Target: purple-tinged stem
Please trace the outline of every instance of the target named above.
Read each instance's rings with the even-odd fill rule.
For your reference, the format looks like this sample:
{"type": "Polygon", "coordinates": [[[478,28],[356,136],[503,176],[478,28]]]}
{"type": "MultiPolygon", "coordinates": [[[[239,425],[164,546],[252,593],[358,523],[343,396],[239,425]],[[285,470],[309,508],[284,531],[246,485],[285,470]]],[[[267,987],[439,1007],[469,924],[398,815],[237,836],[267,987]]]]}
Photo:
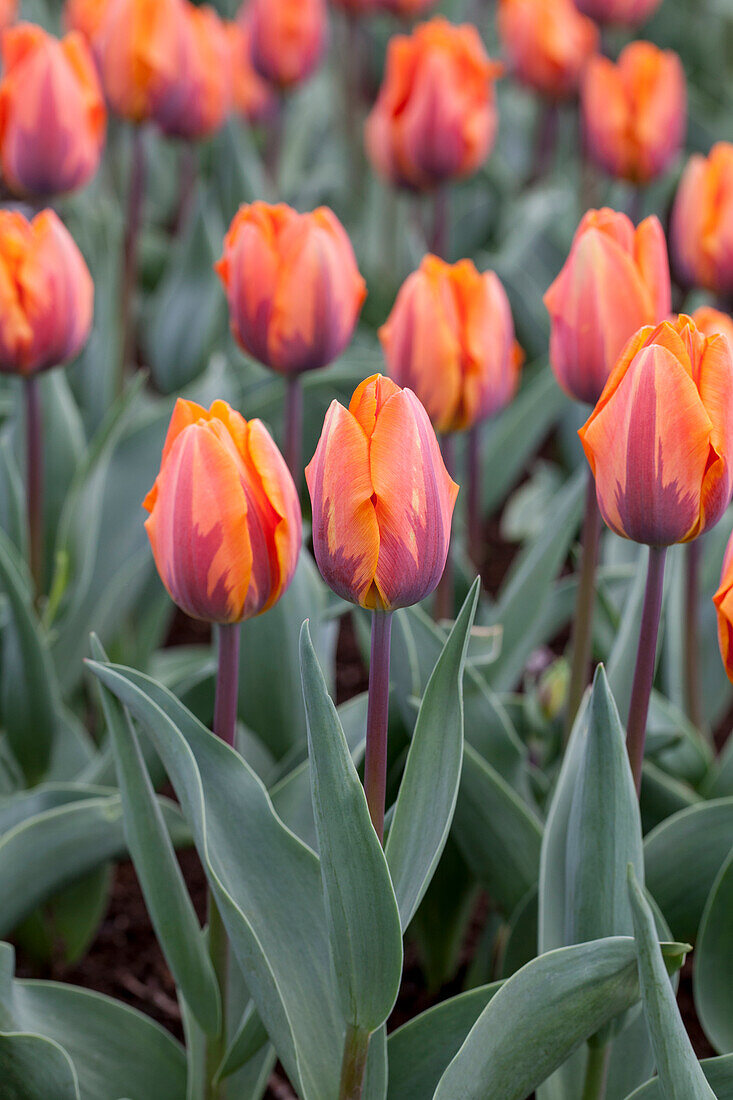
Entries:
{"type": "Polygon", "coordinates": [[[288,467],[295,483],[296,489],[300,490],[302,475],[302,436],[303,414],[303,395],[302,382],[299,375],[295,374],[287,376],[286,383],[284,418],[284,456],[288,467]]]}
{"type": "Polygon", "coordinates": [[[447,188],[439,186],[435,191],[433,199],[433,221],[430,247],[433,254],[442,259],[447,259],[449,228],[449,209],[447,188]]]}
{"type": "Polygon", "coordinates": [[[370,1036],[368,1032],[349,1025],[346,1035],[342,1064],[342,1069],[339,1096],[339,1100],[361,1100],[368,1053],[370,1036]]]}
{"type": "Polygon", "coordinates": [[[128,195],[127,217],[125,232],[121,297],[121,331],[122,351],[117,380],[117,394],[122,392],[124,381],[124,373],[128,363],[132,361],[135,353],[135,327],[132,315],[138,268],[138,249],[144,200],[146,170],[145,161],[144,134],[142,126],[136,126],[133,134],[132,157],[128,195]]]}
{"type": "Polygon", "coordinates": [[[483,563],[482,497],[481,435],[483,428],[483,423],[477,423],[469,430],[467,438],[468,473],[468,496],[467,500],[468,522],[469,555],[476,568],[480,569],[483,563]]]}
{"type": "Polygon", "coordinates": [[[240,623],[218,625],[218,667],[213,732],[228,745],[234,747],[236,730],[238,694],[240,623]]]}
{"type": "Polygon", "coordinates": [[[366,797],[373,826],[381,842],[383,840],[386,791],[388,724],[389,706],[389,679],[392,612],[374,611],[372,615],[371,638],[371,651],[364,784],[366,797]]]}
{"type": "MultiPolygon", "coordinates": [[[[453,607],[454,585],[451,543],[449,542],[448,550],[444,570],[435,592],[434,616],[437,621],[453,618],[453,607]]],[[[455,468],[454,443],[453,434],[444,434],[441,440],[441,447],[444,463],[450,476],[453,477],[455,468]]]]}
{"type": "Polygon", "coordinates": [[[684,661],[685,673],[685,697],[687,713],[690,720],[698,729],[702,730],[704,719],[702,703],[699,652],[699,621],[700,575],[702,551],[701,542],[699,538],[686,545],[685,572],[685,635],[684,639],[685,651],[684,661]]]}
{"type": "Polygon", "coordinates": [[[40,383],[37,375],[32,374],[25,377],[23,381],[26,407],[27,509],[29,540],[29,563],[37,600],[42,595],[44,578],[43,481],[43,437],[42,414],[40,396],[40,383]]]}
{"type": "Polygon", "coordinates": [[[649,703],[655,671],[657,643],[662,603],[666,547],[649,547],[647,578],[638,649],[627,724],[627,748],[637,793],[640,793],[649,703]]]}
{"type": "Polygon", "coordinates": [[[595,582],[601,531],[601,518],[597,502],[594,474],[589,470],[587,483],[584,524],[582,538],[582,557],[572,641],[572,661],[565,720],[566,740],[570,734],[586,687],[589,681],[589,669],[592,653],[592,631],[595,600],[595,582]]]}

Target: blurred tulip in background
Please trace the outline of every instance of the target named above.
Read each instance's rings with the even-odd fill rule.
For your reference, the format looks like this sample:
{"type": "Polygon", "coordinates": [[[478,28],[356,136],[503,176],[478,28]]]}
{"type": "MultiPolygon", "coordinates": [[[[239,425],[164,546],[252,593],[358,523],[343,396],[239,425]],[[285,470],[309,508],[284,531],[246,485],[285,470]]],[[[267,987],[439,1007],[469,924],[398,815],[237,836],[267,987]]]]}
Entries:
{"type": "Polygon", "coordinates": [[[252,57],[255,68],[261,76],[283,89],[302,83],[317,69],[324,55],[328,38],[328,19],[325,0],[247,0],[240,11],[239,20],[251,31],[252,57]]]}
{"type": "Polygon", "coordinates": [[[519,80],[541,94],[553,100],[570,97],[578,91],[580,79],[587,64],[599,46],[599,33],[595,24],[579,12],[572,0],[499,0],[498,15],[498,30],[504,53],[509,65],[519,80]]]}
{"type": "Polygon", "coordinates": [[[659,7],[661,0],[575,0],[576,8],[600,24],[612,24],[629,27],[635,27],[647,21],[659,7]]]}
{"type": "Polygon", "coordinates": [[[275,110],[276,94],[274,87],[255,70],[252,60],[251,35],[250,29],[235,21],[224,23],[230,51],[230,63],[232,86],[232,109],[252,124],[256,124],[275,110]]]}
{"type": "Polygon", "coordinates": [[[158,97],[181,77],[184,59],[183,40],[184,0],[108,0],[94,38],[94,47],[98,60],[104,89],[108,104],[115,113],[134,122],[142,122],[152,117],[158,97]]]}
{"type": "Polygon", "coordinates": [[[183,45],[180,71],[177,78],[165,86],[155,102],[153,117],[166,135],[186,139],[200,139],[208,137],[221,127],[229,111],[232,101],[232,56],[230,44],[223,22],[213,8],[207,5],[199,7],[183,0],[181,28],[183,45]]]}
{"type": "Polygon", "coordinates": [[[673,258],[680,275],[687,283],[703,286],[724,296],[733,292],[733,144],[720,142],[713,146],[708,158],[698,154],[691,157],[683,173],[676,196],[671,223],[671,241],[673,258]]]}

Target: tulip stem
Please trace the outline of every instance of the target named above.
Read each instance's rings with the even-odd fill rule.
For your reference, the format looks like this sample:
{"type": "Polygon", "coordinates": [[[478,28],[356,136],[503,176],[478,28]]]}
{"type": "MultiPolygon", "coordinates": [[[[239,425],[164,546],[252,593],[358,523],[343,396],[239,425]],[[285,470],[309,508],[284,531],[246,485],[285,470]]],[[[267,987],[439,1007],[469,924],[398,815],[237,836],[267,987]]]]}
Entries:
{"type": "Polygon", "coordinates": [[[128,194],[127,217],[125,231],[121,296],[121,340],[122,348],[117,381],[117,391],[118,395],[123,391],[124,375],[127,365],[133,358],[135,350],[135,328],[132,315],[133,303],[137,280],[138,250],[145,190],[145,159],[144,134],[142,126],[136,126],[133,133],[131,165],[128,194]]]}
{"type": "Polygon", "coordinates": [[[347,1029],[344,1047],[339,1095],[339,1100],[360,1100],[362,1092],[367,1060],[370,1037],[369,1033],[350,1025],[347,1029]]]}
{"type": "Polygon", "coordinates": [[[214,733],[227,744],[234,747],[236,730],[238,690],[240,623],[218,625],[218,669],[215,704],[214,733]]]}
{"type": "Polygon", "coordinates": [[[573,631],[571,672],[565,718],[566,741],[570,734],[587,684],[592,652],[592,630],[595,600],[595,582],[601,531],[601,518],[597,502],[594,474],[589,470],[588,475],[582,543],[582,558],[573,631]]]}
{"type": "Polygon", "coordinates": [[[383,840],[386,792],[388,726],[389,708],[389,682],[392,612],[374,611],[372,615],[371,636],[371,650],[364,781],[365,792],[370,815],[375,830],[381,842],[383,840]]]}
{"type": "Polygon", "coordinates": [[[587,1046],[587,1058],[585,1078],[582,1096],[582,1100],[602,1100],[605,1095],[609,1067],[610,1063],[611,1045],[607,1044],[601,1047],[587,1046]]]}
{"type": "Polygon", "coordinates": [[[483,554],[482,508],[481,506],[482,488],[481,440],[482,424],[477,423],[469,430],[467,439],[468,457],[468,497],[467,501],[468,521],[469,556],[477,569],[481,569],[483,554]]]}
{"type": "Polygon", "coordinates": [[[433,199],[433,221],[430,247],[433,254],[442,259],[447,259],[449,227],[449,216],[448,191],[446,187],[438,186],[435,191],[433,199]]]}
{"type": "MultiPolygon", "coordinates": [[[[437,620],[444,620],[451,619],[453,614],[453,607],[454,585],[451,546],[449,542],[444,570],[435,593],[434,616],[437,620]]],[[[441,444],[443,460],[449,475],[453,476],[455,467],[454,458],[454,447],[452,434],[442,435],[441,444]]]]}
{"type": "Polygon", "coordinates": [[[284,418],[284,447],[285,459],[298,491],[300,487],[302,472],[302,433],[303,411],[303,392],[301,379],[299,375],[289,375],[286,380],[286,388],[284,418]]]}
{"type": "Polygon", "coordinates": [[[24,382],[25,405],[26,409],[27,501],[28,530],[29,534],[29,561],[31,574],[34,584],[36,599],[40,598],[43,590],[44,541],[43,520],[43,445],[42,414],[40,398],[40,385],[38,376],[32,374],[25,377],[24,382]]]}
{"type": "Polygon", "coordinates": [[[645,597],[644,601],[638,649],[627,724],[627,748],[637,793],[640,794],[648,711],[655,669],[657,643],[662,604],[666,547],[650,547],[645,597]]]}
{"type": "Polygon", "coordinates": [[[704,719],[702,704],[699,653],[699,609],[701,554],[702,546],[699,538],[686,545],[685,614],[685,635],[684,639],[685,651],[685,690],[687,715],[698,730],[702,730],[704,719]]]}

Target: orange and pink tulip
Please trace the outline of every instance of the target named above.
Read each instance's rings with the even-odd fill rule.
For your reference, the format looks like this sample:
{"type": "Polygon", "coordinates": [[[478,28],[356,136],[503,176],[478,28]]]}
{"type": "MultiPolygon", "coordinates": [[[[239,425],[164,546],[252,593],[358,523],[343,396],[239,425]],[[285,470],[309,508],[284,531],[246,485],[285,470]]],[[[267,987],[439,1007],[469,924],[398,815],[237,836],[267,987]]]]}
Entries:
{"type": "Polygon", "coordinates": [[[719,645],[724,666],[729,679],[733,682],[733,534],[726,549],[721,575],[720,584],[713,598],[717,616],[719,645]]]}
{"type": "Polygon", "coordinates": [[[238,623],[267,611],[285,592],[295,572],[301,544],[301,514],[295,486],[278,449],[260,420],[247,421],[224,401],[215,401],[209,411],[191,401],[178,399],[168,428],[159,475],[142,505],[150,515],[145,523],[159,575],[174,602],[192,618],[222,624],[238,623]]]}
{"type": "Polygon", "coordinates": [[[5,181],[16,194],[36,197],[66,193],[85,186],[96,173],[101,159],[106,133],[106,110],[93,58],[83,37],[74,31],[60,41],[36,25],[24,23],[5,31],[2,41],[3,78],[0,82],[0,163],[5,181]]]}
{"type": "Polygon", "coordinates": [[[92,324],[94,289],[89,270],[74,240],[53,211],[45,210],[29,221],[19,212],[0,211],[0,372],[27,376],[66,363],[77,356],[87,341],[92,324]]]}
{"type": "Polygon", "coordinates": [[[66,28],[80,32],[92,46],[97,33],[101,25],[103,16],[110,0],[66,0],[63,13],[63,21],[66,28]]]}
{"type": "Polygon", "coordinates": [[[733,351],[733,318],[727,313],[709,306],[703,306],[694,311],[692,318],[698,329],[706,336],[712,336],[716,334],[721,334],[727,339],[733,351]]]}
{"type": "Polygon", "coordinates": [[[580,13],[572,0],[499,0],[498,19],[499,36],[510,67],[520,81],[550,99],[558,100],[570,97],[578,91],[580,80],[589,60],[598,49],[599,33],[595,23],[580,13]]]}
{"type": "Polygon", "coordinates": [[[646,184],[668,169],[680,154],[685,138],[687,119],[687,99],[685,73],[678,55],[670,50],[660,50],[650,42],[632,42],[623,49],[616,63],[600,55],[590,60],[582,84],[582,108],[585,138],[591,158],[610,175],[638,184],[646,184]]]}
{"type": "Polygon", "coordinates": [[[14,22],[18,14],[18,0],[0,0],[0,33],[14,22]]]}
{"type": "Polygon", "coordinates": [[[316,561],[325,580],[338,595],[367,609],[386,611],[415,604],[434,591],[443,573],[449,548],[452,513],[459,488],[447,473],[432,425],[422,404],[410,389],[401,389],[391,380],[376,374],[362,383],[355,392],[347,409],[334,400],[328,410],[319,444],[306,473],[313,509],[313,542],[316,561]]]}
{"type": "Polygon", "coordinates": [[[213,8],[207,5],[198,7],[187,0],[183,0],[181,26],[182,55],[180,71],[176,79],[164,85],[154,102],[153,117],[167,136],[191,140],[208,138],[224,124],[232,102],[232,56],[230,44],[223,22],[213,8]]]}
{"type": "Polygon", "coordinates": [[[471,175],[483,164],[493,147],[497,128],[494,82],[503,69],[488,57],[475,26],[456,26],[441,17],[418,26],[411,35],[396,35],[390,40],[384,79],[377,101],[366,123],[366,145],[371,162],[378,173],[395,185],[417,190],[431,189],[448,181],[471,175]]]}
{"type": "Polygon", "coordinates": [[[479,273],[472,261],[464,260],[452,265],[429,254],[401,288],[391,315],[379,334],[390,375],[399,385],[413,390],[425,407],[436,430],[443,433],[466,429],[495,414],[510,402],[517,389],[522,356],[516,342],[510,305],[502,284],[494,272],[479,273]]]}
{"type": "Polygon", "coordinates": [[[313,74],[323,60],[328,40],[328,19],[325,0],[246,0],[238,18],[251,35],[252,61],[257,72],[265,79],[283,90],[301,83],[313,74]]]}
{"type": "Polygon", "coordinates": [[[596,482],[599,509],[607,525],[620,536],[656,547],[693,540],[717,523],[727,508],[733,491],[733,352],[723,335],[703,336],[689,316],[682,315],[674,321],[643,328],[629,341],[610,377],[597,406],[579,434],[596,482]]]}
{"type": "Polygon", "coordinates": [[[580,11],[598,23],[630,27],[638,26],[648,20],[660,5],[661,0],[575,0],[575,4],[580,11]]]}
{"type": "Polygon", "coordinates": [[[250,29],[235,21],[225,23],[225,28],[230,50],[230,62],[232,85],[232,109],[252,124],[258,124],[276,109],[276,93],[274,87],[257,73],[252,62],[251,33],[250,29]]]}
{"type": "Polygon", "coordinates": [[[719,294],[730,294],[733,290],[733,143],[719,142],[712,149],[708,157],[697,155],[691,157],[683,173],[674,204],[671,225],[672,255],[680,275],[688,284],[703,286],[719,294]]]}
{"type": "Polygon", "coordinates": [[[366,292],[348,236],[335,215],[327,207],[302,215],[285,204],[272,205],[257,202],[242,207],[235,217],[225,239],[223,256],[215,266],[227,293],[232,333],[244,351],[261,363],[281,373],[291,375],[326,366],[339,356],[351,341],[366,292]]]}
{"type": "Polygon", "coordinates": [[[627,215],[606,209],[587,211],[576,232],[567,261],[543,299],[551,318],[550,361],[560,386],[576,400],[593,404],[599,399],[610,373],[626,343],[641,326],[661,322],[671,313],[671,284],[664,231],[656,217],[647,218],[635,229],[627,215]]]}
{"type": "Polygon", "coordinates": [[[183,62],[183,40],[184,0],[108,0],[93,41],[104,90],[109,107],[117,114],[133,122],[142,122],[152,118],[158,98],[181,77],[183,62]]]}

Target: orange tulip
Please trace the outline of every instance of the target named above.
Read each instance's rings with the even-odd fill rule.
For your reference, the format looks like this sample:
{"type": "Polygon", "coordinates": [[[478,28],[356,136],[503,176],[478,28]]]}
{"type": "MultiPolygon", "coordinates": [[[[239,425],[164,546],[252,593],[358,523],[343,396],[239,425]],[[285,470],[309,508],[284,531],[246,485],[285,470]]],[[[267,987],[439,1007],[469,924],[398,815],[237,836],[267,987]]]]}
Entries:
{"type": "Polygon", "coordinates": [[[192,401],[177,400],[163,449],[160,473],[142,505],[150,514],[145,524],[159,574],[173,601],[193,618],[216,623],[236,623],[265,612],[284,594],[294,574],[301,545],[301,513],[295,486],[278,449],[263,424],[257,419],[248,422],[224,401],[218,399],[208,411],[192,401]]]}
{"type": "Polygon", "coordinates": [[[642,328],[628,343],[610,377],[597,406],[579,434],[596,481],[599,508],[607,525],[620,536],[658,547],[692,540],[717,523],[729,504],[733,485],[733,353],[724,336],[705,337],[688,316],[682,315],[673,322],[642,328]]]}
{"type": "Polygon", "coordinates": [[[598,47],[599,33],[594,23],[579,12],[572,0],[499,0],[498,29],[502,44],[511,66],[519,80],[551,99],[564,99],[577,93],[583,70],[598,47]]]}
{"type": "Polygon", "coordinates": [[[400,386],[409,386],[420,399],[437,431],[444,433],[465,429],[496,413],[513,398],[518,384],[521,355],[516,344],[510,305],[502,284],[494,272],[479,273],[470,259],[451,265],[429,254],[423,260],[418,271],[409,276],[400,291],[390,317],[379,333],[390,375],[400,386]]]}
{"type": "Polygon", "coordinates": [[[661,0],[575,0],[575,4],[580,11],[594,20],[598,23],[619,25],[629,27],[637,26],[648,20],[659,6],[661,0]]]}
{"type": "Polygon", "coordinates": [[[692,315],[692,319],[699,330],[706,336],[712,336],[718,333],[724,336],[728,341],[733,351],[733,318],[728,314],[708,306],[704,306],[697,309],[692,315]]]}
{"type": "Polygon", "coordinates": [[[66,0],[64,7],[64,23],[68,30],[75,30],[82,34],[92,46],[97,33],[100,29],[105,10],[111,0],[66,0]]]}
{"type": "Polygon", "coordinates": [[[0,31],[4,30],[14,22],[17,16],[18,10],[18,0],[0,0],[0,31]]]}
{"type": "Polygon", "coordinates": [[[627,341],[640,326],[662,321],[671,312],[671,287],[664,231],[656,217],[647,218],[635,229],[626,215],[605,209],[586,212],[575,235],[569,256],[562,270],[545,295],[544,301],[551,318],[550,361],[560,386],[575,399],[593,404],[598,400],[614,365],[627,341]]]}
{"type": "Polygon", "coordinates": [[[4,178],[11,189],[21,195],[43,196],[71,191],[84,186],[97,171],[105,139],[106,111],[94,63],[86,43],[80,35],[73,32],[60,41],[45,32],[40,26],[20,24],[5,32],[2,41],[2,55],[5,71],[0,86],[0,161],[4,178]]]}
{"type": "Polygon", "coordinates": [[[30,375],[70,361],[80,352],[88,338],[92,322],[94,289],[90,274],[83,258],[71,236],[53,211],[45,209],[29,222],[21,213],[2,210],[0,214],[0,372],[30,375]]]}
{"type": "Polygon", "coordinates": [[[163,87],[155,100],[152,111],[153,117],[166,135],[190,140],[208,138],[221,127],[228,113],[232,100],[231,48],[223,23],[214,9],[208,6],[198,7],[186,0],[182,4],[182,60],[178,77],[163,87]]]}
{"type": "Polygon", "coordinates": [[[601,55],[591,58],[582,83],[582,109],[586,141],[591,158],[611,175],[637,183],[646,183],[665,171],[679,154],[684,142],[687,118],[685,74],[678,55],[672,51],[662,51],[649,42],[632,42],[622,51],[616,64],[601,55]]]}
{"type": "Polygon", "coordinates": [[[184,65],[183,0],[108,0],[93,42],[109,107],[122,117],[138,122],[150,119],[159,96],[179,79],[184,65]]]}
{"type": "Polygon", "coordinates": [[[722,658],[728,678],[733,682],[733,536],[731,536],[726,551],[722,568],[720,585],[713,598],[717,614],[719,645],[722,658]]]}
{"type": "Polygon", "coordinates": [[[313,506],[313,542],[316,561],[325,580],[337,594],[367,609],[390,610],[419,602],[436,588],[445,567],[450,538],[451,519],[458,488],[446,471],[433,428],[421,403],[409,389],[400,389],[392,380],[376,375],[362,382],[352,397],[348,410],[335,400],[328,410],[318,447],[305,473],[313,506]]]}
{"type": "Polygon", "coordinates": [[[376,103],[366,123],[366,143],[369,156],[376,170],[395,185],[416,189],[428,189],[475,172],[487,158],[495,140],[497,121],[493,84],[502,69],[488,57],[475,26],[454,26],[442,17],[417,26],[411,35],[397,35],[390,40],[384,80],[376,103]]]}
{"type": "Polygon", "coordinates": [[[225,27],[229,45],[232,86],[233,109],[253,124],[258,123],[275,108],[275,89],[255,71],[252,61],[251,34],[249,29],[236,22],[226,22],[225,27]]]}
{"type": "Polygon", "coordinates": [[[344,351],[352,337],[366,293],[347,234],[334,214],[325,207],[304,215],[283,204],[273,205],[257,202],[243,206],[235,217],[225,239],[223,256],[215,266],[227,293],[232,333],[244,351],[265,365],[283,374],[296,374],[328,365],[344,351]]]}
{"type": "Polygon", "coordinates": [[[241,10],[239,18],[251,34],[253,64],[259,75],[282,88],[288,88],[302,82],[311,75],[321,62],[327,44],[328,26],[325,0],[248,0],[241,10]]]}
{"type": "Polygon", "coordinates": [[[683,173],[672,212],[671,237],[673,255],[681,275],[686,282],[706,287],[720,294],[730,294],[733,290],[733,144],[721,142],[715,145],[707,158],[699,155],[691,157],[683,173]]]}

